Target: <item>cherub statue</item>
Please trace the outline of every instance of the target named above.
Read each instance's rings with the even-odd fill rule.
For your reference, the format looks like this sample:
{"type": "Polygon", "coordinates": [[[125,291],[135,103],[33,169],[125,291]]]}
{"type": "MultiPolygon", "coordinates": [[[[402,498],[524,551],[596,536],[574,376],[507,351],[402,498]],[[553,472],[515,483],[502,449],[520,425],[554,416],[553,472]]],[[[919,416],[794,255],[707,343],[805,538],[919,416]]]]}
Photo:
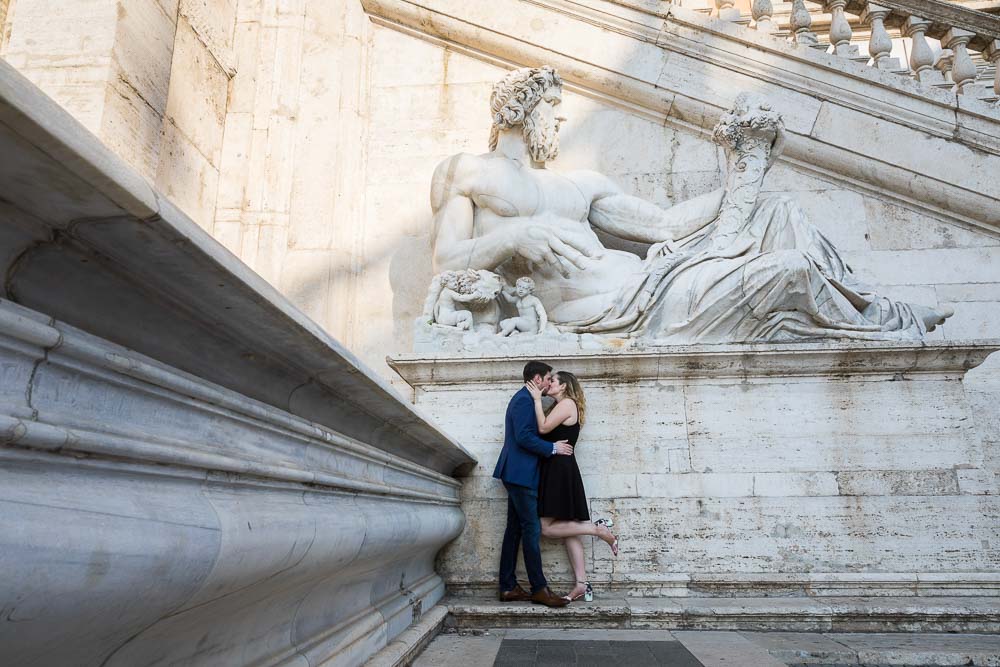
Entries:
{"type": "Polygon", "coordinates": [[[517,280],[513,289],[508,286],[504,287],[501,293],[506,300],[514,305],[518,312],[518,316],[500,321],[500,334],[505,337],[517,333],[525,333],[536,334],[544,332],[547,326],[547,316],[543,305],[539,298],[534,296],[535,282],[529,277],[522,277],[517,280]]]}
{"type": "Polygon", "coordinates": [[[432,279],[424,309],[424,317],[429,323],[455,327],[462,331],[472,330],[494,332],[499,318],[499,306],[497,298],[502,286],[500,279],[496,274],[485,270],[466,269],[441,272],[432,279]]]}

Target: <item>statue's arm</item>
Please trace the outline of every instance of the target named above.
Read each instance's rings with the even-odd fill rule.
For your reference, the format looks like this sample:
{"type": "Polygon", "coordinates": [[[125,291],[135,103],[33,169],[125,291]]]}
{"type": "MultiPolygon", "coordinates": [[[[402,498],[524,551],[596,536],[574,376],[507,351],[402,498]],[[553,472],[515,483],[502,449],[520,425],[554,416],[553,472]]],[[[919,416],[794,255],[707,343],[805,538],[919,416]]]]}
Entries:
{"type": "Polygon", "coordinates": [[[431,191],[431,203],[434,216],[432,240],[434,251],[434,265],[437,272],[467,268],[493,270],[516,254],[533,263],[545,263],[568,276],[569,264],[583,270],[585,256],[596,256],[602,250],[576,225],[567,225],[559,219],[541,220],[530,217],[510,217],[487,233],[474,237],[474,222],[475,206],[472,197],[482,185],[479,181],[484,159],[462,153],[446,160],[435,169],[431,191]]]}
{"type": "Polygon", "coordinates": [[[479,159],[470,155],[460,154],[447,159],[438,166],[433,175],[431,191],[431,204],[434,215],[432,237],[435,271],[464,269],[468,268],[492,270],[513,256],[514,250],[511,235],[501,229],[473,238],[474,203],[471,198],[479,159]]]}
{"type": "Polygon", "coordinates": [[[538,318],[538,333],[544,333],[548,325],[548,319],[547,314],[541,300],[536,297],[532,297],[534,300],[533,305],[538,318]]]}
{"type": "Polygon", "coordinates": [[[725,189],[721,188],[665,209],[637,197],[625,194],[608,178],[595,172],[578,172],[574,176],[583,191],[588,192],[592,198],[589,221],[604,232],[623,239],[646,243],[655,243],[680,239],[697,231],[717,217],[725,189]]]}

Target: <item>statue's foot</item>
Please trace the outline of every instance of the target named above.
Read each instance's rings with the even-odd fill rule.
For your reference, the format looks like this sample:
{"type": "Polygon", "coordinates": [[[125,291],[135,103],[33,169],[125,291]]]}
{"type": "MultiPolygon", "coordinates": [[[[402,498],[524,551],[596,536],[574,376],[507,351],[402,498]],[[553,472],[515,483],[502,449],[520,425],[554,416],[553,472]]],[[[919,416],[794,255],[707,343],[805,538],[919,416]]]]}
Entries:
{"type": "Polygon", "coordinates": [[[947,318],[951,317],[955,313],[954,308],[944,305],[937,308],[933,308],[921,306],[913,308],[914,312],[923,322],[928,332],[934,331],[938,325],[943,324],[947,318]]]}

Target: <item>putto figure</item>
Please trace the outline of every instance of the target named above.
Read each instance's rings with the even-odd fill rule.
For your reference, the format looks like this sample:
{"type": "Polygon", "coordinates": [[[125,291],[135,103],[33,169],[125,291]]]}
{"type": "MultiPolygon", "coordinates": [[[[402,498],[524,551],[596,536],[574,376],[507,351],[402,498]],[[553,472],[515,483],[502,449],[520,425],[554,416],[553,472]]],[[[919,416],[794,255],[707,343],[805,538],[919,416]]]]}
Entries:
{"type": "Polygon", "coordinates": [[[780,116],[761,103],[742,96],[716,129],[713,139],[725,148],[728,160],[724,187],[665,209],[621,191],[609,178],[590,170],[558,174],[545,168],[557,155],[562,81],[551,67],[515,69],[495,85],[490,102],[493,123],[488,154],[457,154],[436,167],[430,197],[435,216],[434,259],[437,270],[473,268],[495,271],[508,280],[529,274],[550,321],[563,332],[640,336],[671,343],[810,339],[836,337],[871,339],[917,339],[945,320],[952,312],[904,303],[877,295],[858,281],[835,248],[806,218],[800,206],[787,196],[758,197],[764,176],[781,151],[785,133],[780,116]],[[651,244],[647,257],[603,247],[594,229],[622,239],[651,244]]]}
{"type": "Polygon", "coordinates": [[[501,293],[507,301],[516,307],[519,316],[500,320],[500,335],[509,336],[516,333],[538,334],[544,332],[547,326],[547,316],[542,302],[534,295],[535,283],[530,277],[522,277],[517,280],[514,288],[506,287],[501,293]]]}
{"type": "Polygon", "coordinates": [[[500,313],[500,308],[497,299],[503,285],[498,275],[486,270],[467,269],[458,271],[445,271],[433,278],[430,285],[424,309],[424,317],[426,321],[435,324],[454,327],[462,331],[474,330],[478,331],[495,332],[500,313]]]}

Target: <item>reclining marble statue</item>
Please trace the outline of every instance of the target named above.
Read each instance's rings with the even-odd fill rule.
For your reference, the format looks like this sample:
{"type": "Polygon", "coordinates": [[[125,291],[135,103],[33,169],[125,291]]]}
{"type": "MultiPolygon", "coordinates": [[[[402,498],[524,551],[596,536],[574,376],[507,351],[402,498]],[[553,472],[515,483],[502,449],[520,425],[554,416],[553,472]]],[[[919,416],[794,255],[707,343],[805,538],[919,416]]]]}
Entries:
{"type": "Polygon", "coordinates": [[[431,201],[434,214],[433,253],[436,270],[495,272],[506,285],[525,275],[531,277],[550,323],[562,332],[618,335],[648,339],[657,344],[748,341],[788,341],[827,338],[883,340],[919,339],[950,316],[953,311],[898,302],[874,293],[857,279],[831,242],[807,220],[802,208],[787,195],[759,196],[764,176],[781,152],[785,137],[782,118],[763,101],[742,94],[714,128],[713,139],[727,154],[723,187],[665,209],[624,192],[607,177],[593,171],[555,172],[546,167],[558,155],[562,81],[551,66],[513,70],[495,85],[490,102],[493,121],[488,154],[457,154],[438,165],[432,180],[431,201]],[[651,245],[645,256],[602,246],[594,228],[616,237],[651,245]]]}

